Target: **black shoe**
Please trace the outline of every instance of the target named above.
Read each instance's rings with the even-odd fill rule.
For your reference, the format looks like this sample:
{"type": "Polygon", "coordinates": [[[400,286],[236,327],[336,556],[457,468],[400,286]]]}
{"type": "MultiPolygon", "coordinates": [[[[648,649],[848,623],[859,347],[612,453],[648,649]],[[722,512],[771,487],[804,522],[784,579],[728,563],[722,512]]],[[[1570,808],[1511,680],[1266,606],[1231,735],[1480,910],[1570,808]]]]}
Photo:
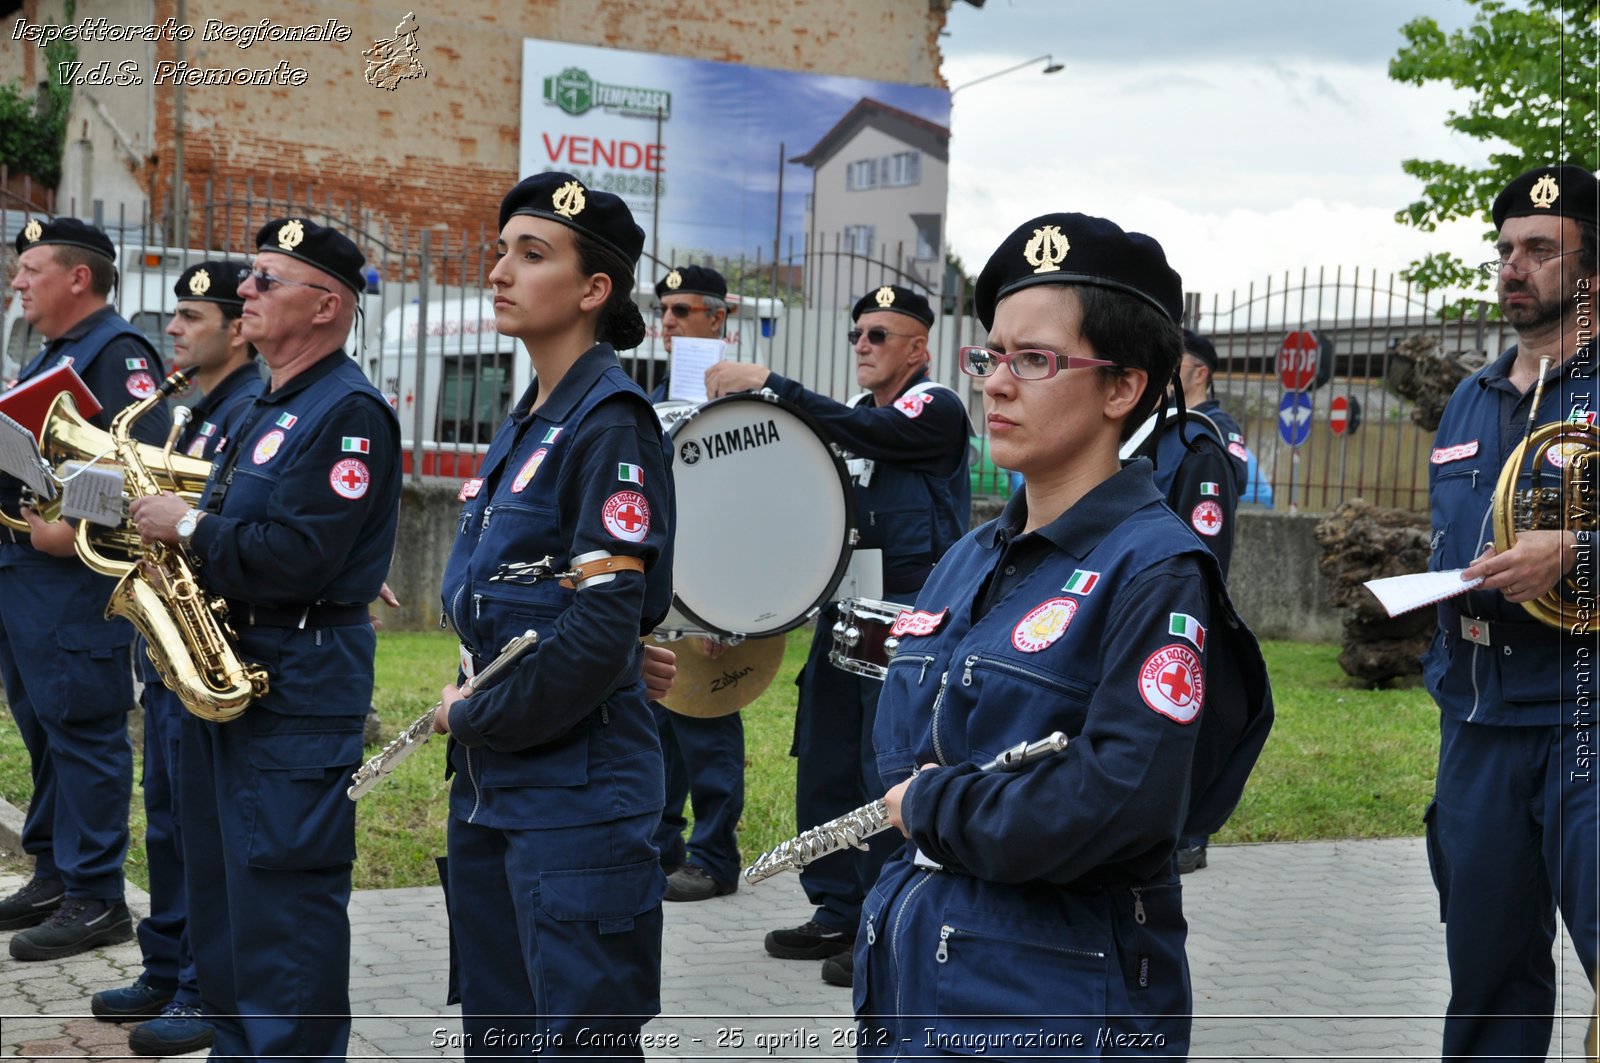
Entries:
{"type": "Polygon", "coordinates": [[[847,988],[853,987],[853,950],[848,950],[821,961],[821,976],[823,981],[831,985],[847,988]]]}
{"type": "Polygon", "coordinates": [[[142,1021],[160,1016],[163,1010],[174,998],[176,987],[160,985],[145,972],[131,986],[97,992],[91,999],[91,1012],[99,1020],[111,1022],[142,1021]]]}
{"type": "Polygon", "coordinates": [[[199,1009],[189,1005],[170,1003],[159,1016],[130,1030],[129,1043],[130,1049],[136,1056],[169,1057],[197,1051],[212,1046],[215,1031],[201,1018],[199,1009]]]}
{"type": "Polygon", "coordinates": [[[35,926],[46,921],[61,903],[65,896],[64,884],[59,881],[34,878],[9,897],[0,901],[0,930],[17,930],[35,926]]]}
{"type": "Polygon", "coordinates": [[[27,961],[62,958],[102,946],[130,941],[134,935],[132,918],[125,903],[68,896],[44,924],[16,934],[10,942],[10,954],[15,959],[27,961]]]}
{"type": "Polygon", "coordinates": [[[768,954],[776,958],[810,960],[820,960],[849,951],[854,945],[855,933],[836,930],[822,925],[814,921],[809,921],[799,927],[772,931],[765,937],[765,948],[768,954]]]}
{"type": "Polygon", "coordinates": [[[707,871],[693,864],[685,864],[669,876],[664,900],[678,902],[700,901],[731,894],[737,891],[737,883],[726,884],[715,881],[707,871]]]}
{"type": "Polygon", "coordinates": [[[1176,850],[1177,867],[1179,875],[1186,874],[1207,867],[1207,847],[1203,845],[1183,848],[1176,850]]]}

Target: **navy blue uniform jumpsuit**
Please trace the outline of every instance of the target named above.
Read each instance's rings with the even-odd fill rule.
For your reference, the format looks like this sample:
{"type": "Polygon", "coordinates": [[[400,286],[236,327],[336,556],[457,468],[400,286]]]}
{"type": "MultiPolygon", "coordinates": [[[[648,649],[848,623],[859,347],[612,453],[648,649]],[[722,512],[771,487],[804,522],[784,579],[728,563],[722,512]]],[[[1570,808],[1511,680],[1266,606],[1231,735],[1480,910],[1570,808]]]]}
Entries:
{"type": "MultiPolygon", "coordinates": [[[[1597,893],[1600,889],[1595,748],[1594,670],[1600,651],[1592,618],[1583,631],[1547,627],[1497,591],[1471,591],[1438,604],[1439,627],[1423,661],[1425,682],[1441,710],[1441,744],[1435,796],[1426,813],[1429,854],[1445,927],[1452,993],[1445,1024],[1444,1055],[1540,1059],[1549,1043],[1557,986],[1552,950],[1558,905],[1583,968],[1593,977],[1597,956],[1597,893]]],[[[1534,388],[1520,394],[1508,378],[1516,348],[1461,382],[1442,415],[1430,457],[1434,571],[1465,568],[1494,540],[1492,513],[1496,481],[1506,460],[1527,429],[1534,388]]],[[[1592,343],[1548,372],[1537,423],[1596,417],[1596,349],[1592,343]]],[[[1594,549],[1583,545],[1572,576],[1594,602],[1594,549]]],[[[1561,470],[1545,461],[1546,486],[1554,484],[1561,470]]]]}
{"type": "Polygon", "coordinates": [[[350,775],[362,760],[362,730],[372,697],[376,638],[368,620],[368,605],[378,596],[394,549],[401,484],[398,422],[389,404],[340,349],[254,400],[213,467],[190,550],[205,591],[228,600],[241,658],[265,665],[271,690],[232,721],[216,724],[182,712],[178,785],[189,931],[204,1015],[215,1031],[213,1054],[266,1058],[343,1059],[349,1036],[349,898],[355,847],[355,804],[344,795],[350,775]]]}
{"type": "Polygon", "coordinates": [[[447,888],[467,1055],[553,1053],[639,1058],[637,1031],[659,1011],[663,878],[652,839],[663,804],[662,757],[642,678],[640,637],[654,628],[671,604],[672,491],[667,445],[646,395],[621,371],[612,347],[601,342],[578,359],[536,411],[536,380],[489,446],[479,478],[464,484],[458,532],[441,585],[445,613],[476,673],[512,638],[532,627],[539,647],[501,682],[454,705],[450,714],[450,807],[447,888]],[[562,570],[606,554],[641,557],[645,571],[624,571],[574,590],[550,580],[527,585],[494,580],[505,564],[550,559],[562,570]]]}
{"type": "Polygon", "coordinates": [[[1228,601],[1215,561],[1163,504],[1145,462],[1133,462],[1094,489],[1053,523],[1025,535],[1026,495],[950,549],[917,599],[918,621],[890,663],[875,730],[880,774],[888,787],[916,774],[901,807],[911,840],[891,859],[866,901],[856,942],[854,999],[863,1055],[917,1057],[985,1053],[999,1058],[1115,1054],[1121,1049],[1181,1057],[1187,1050],[1191,1009],[1181,892],[1171,856],[1182,828],[1212,830],[1231,811],[1270,727],[1271,701],[1260,650],[1228,601]],[[1071,737],[1068,749],[1011,775],[976,770],[1004,749],[1058,730],[1071,737]]]}
{"type": "MultiPolygon", "coordinates": [[[[661,741],[665,772],[665,807],[654,838],[663,868],[670,871],[688,862],[703,868],[718,884],[737,884],[741,866],[736,830],[744,805],[744,732],[741,712],[717,717],[692,717],[674,713],[658,702],[651,702],[661,741]],[[683,833],[689,822],[684,813],[686,802],[692,804],[694,823],[686,846],[683,833]]],[[[671,378],[665,374],[650,394],[651,403],[666,402],[671,378]]]]}
{"type": "Polygon", "coordinates": [[[1216,557],[1226,581],[1234,542],[1238,489],[1235,473],[1236,461],[1225,448],[1222,429],[1204,415],[1187,417],[1181,433],[1176,417],[1170,411],[1157,444],[1153,477],[1157,489],[1163,492],[1170,508],[1195,532],[1216,557]]]}
{"type": "MultiPolygon", "coordinates": [[[[911,378],[893,403],[880,408],[869,393],[846,406],[772,373],[762,385],[817,418],[826,437],[854,457],[870,463],[870,472],[853,474],[860,549],[882,550],[884,598],[909,604],[942,554],[965,532],[970,521],[970,480],[966,460],[970,427],[964,407],[953,390],[930,385],[925,370],[911,378]]],[[[797,678],[798,702],[792,755],[797,757],[796,821],[798,831],[832,820],[882,795],[871,741],[881,682],[843,671],[827,661],[838,611],[831,603],[819,613],[807,661],[797,678]]],[[[814,921],[832,930],[853,933],[862,901],[892,847],[880,841],[866,851],[850,849],[808,864],[799,874],[808,898],[815,907],[814,921]]]]}
{"type": "MultiPolygon", "coordinates": [[[[23,850],[34,857],[36,878],[63,882],[69,896],[121,901],[132,781],[132,755],[127,733],[127,714],[133,703],[130,655],[134,632],[128,621],[103,619],[114,578],[93,573],[75,556],[56,558],[33,549],[27,534],[0,528],[0,669],[10,709],[30,757],[33,787],[22,836],[23,850]]],[[[19,383],[59,365],[71,365],[104,408],[89,421],[104,430],[124,407],[154,393],[163,374],[158,355],[143,334],[106,306],[48,343],[19,373],[19,383]]],[[[157,406],[135,423],[133,437],[148,443],[163,443],[171,422],[166,408],[157,406]]],[[[0,507],[16,517],[21,483],[0,474],[0,507]]]]}
{"type": "MultiPolygon", "coordinates": [[[[177,799],[177,772],[182,716],[186,711],[174,693],[167,689],[150,661],[142,637],[135,642],[135,659],[143,686],[140,698],[145,710],[143,786],[146,821],[146,855],[150,889],[150,914],[139,923],[138,935],[147,981],[158,987],[176,988],[174,1003],[197,1008],[201,1006],[187,930],[187,911],[177,799]]],[[[192,406],[193,416],[175,444],[175,452],[210,461],[267,383],[254,360],[233,372],[192,406]]]]}

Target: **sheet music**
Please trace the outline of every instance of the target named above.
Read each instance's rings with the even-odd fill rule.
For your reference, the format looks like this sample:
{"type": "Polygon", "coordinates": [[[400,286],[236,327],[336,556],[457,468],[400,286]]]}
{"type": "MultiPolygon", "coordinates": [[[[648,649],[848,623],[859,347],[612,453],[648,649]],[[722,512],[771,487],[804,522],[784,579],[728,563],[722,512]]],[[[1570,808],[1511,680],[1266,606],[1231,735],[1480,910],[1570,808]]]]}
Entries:
{"type": "Polygon", "coordinates": [[[39,499],[49,501],[56,497],[57,487],[44,462],[33,434],[9,416],[0,413],[0,469],[16,477],[32,489],[39,499]]]}
{"type": "Polygon", "coordinates": [[[126,515],[123,496],[124,476],[118,469],[97,466],[86,466],[80,463],[68,462],[62,468],[62,515],[113,527],[120,526],[126,515]]]}
{"type": "Polygon", "coordinates": [[[724,358],[725,344],[722,339],[673,336],[672,341],[669,391],[668,398],[701,404],[708,400],[704,380],[706,369],[724,358]]]}
{"type": "Polygon", "coordinates": [[[1482,577],[1470,580],[1461,580],[1462,569],[1411,574],[1368,581],[1364,584],[1382,604],[1391,618],[1464,593],[1482,583],[1482,577]]]}

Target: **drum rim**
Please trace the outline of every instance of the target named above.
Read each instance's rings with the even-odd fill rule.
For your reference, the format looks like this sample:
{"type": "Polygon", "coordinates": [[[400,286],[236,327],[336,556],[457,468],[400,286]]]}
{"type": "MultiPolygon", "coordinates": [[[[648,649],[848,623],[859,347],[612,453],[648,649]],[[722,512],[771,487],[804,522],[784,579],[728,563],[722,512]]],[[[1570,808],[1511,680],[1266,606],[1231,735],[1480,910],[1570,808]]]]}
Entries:
{"type": "MultiPolygon", "coordinates": [[[[820,422],[807,411],[766,389],[728,394],[695,406],[695,414],[722,404],[756,401],[779,407],[802,421],[823,445],[839,479],[844,500],[845,534],[839,559],[821,594],[794,619],[778,626],[743,632],[731,632],[712,625],[690,607],[674,589],[673,604],[687,620],[699,624],[712,634],[750,638],[764,638],[786,633],[803,625],[828,604],[847,570],[859,536],[854,486],[838,446],[823,430],[820,422]]],[[[680,427],[692,423],[696,417],[685,417],[663,431],[673,444],[673,455],[676,462],[676,435],[680,427]]]]}

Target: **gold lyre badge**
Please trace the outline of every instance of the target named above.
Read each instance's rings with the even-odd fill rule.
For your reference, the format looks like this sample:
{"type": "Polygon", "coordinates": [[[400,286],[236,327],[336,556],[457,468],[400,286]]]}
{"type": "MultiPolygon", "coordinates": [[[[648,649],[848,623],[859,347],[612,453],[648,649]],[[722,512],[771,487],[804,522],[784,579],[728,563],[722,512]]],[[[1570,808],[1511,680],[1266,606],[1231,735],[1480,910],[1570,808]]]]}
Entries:
{"type": "Polygon", "coordinates": [[[192,295],[199,296],[206,294],[211,286],[211,279],[208,272],[204,269],[199,269],[192,276],[189,283],[189,290],[192,295]]]}
{"type": "Polygon", "coordinates": [[[891,287],[887,286],[881,286],[874,294],[875,301],[878,306],[886,309],[892,306],[895,300],[895,294],[891,287]]]}
{"type": "Polygon", "coordinates": [[[683,281],[681,274],[677,269],[673,269],[667,276],[664,283],[667,288],[675,291],[680,288],[683,281]]]}
{"type": "Polygon", "coordinates": [[[1069,242],[1056,225],[1048,225],[1035,231],[1024,247],[1023,256],[1028,263],[1036,267],[1033,272],[1037,274],[1058,271],[1070,248],[1069,242]]]}
{"type": "Polygon", "coordinates": [[[552,204],[555,212],[569,219],[574,217],[585,209],[586,201],[583,187],[576,181],[568,181],[555,191],[552,197],[552,204]]]}
{"type": "Polygon", "coordinates": [[[1544,209],[1549,209],[1557,199],[1560,193],[1559,187],[1552,175],[1546,174],[1534,185],[1530,192],[1530,200],[1535,208],[1544,209]]]}
{"type": "Polygon", "coordinates": [[[277,239],[279,247],[285,250],[293,250],[303,241],[305,232],[303,223],[298,219],[290,219],[278,230],[277,239]]]}
{"type": "Polygon", "coordinates": [[[29,243],[37,241],[42,235],[42,226],[37,219],[31,219],[24,228],[22,233],[23,239],[29,243]]]}

